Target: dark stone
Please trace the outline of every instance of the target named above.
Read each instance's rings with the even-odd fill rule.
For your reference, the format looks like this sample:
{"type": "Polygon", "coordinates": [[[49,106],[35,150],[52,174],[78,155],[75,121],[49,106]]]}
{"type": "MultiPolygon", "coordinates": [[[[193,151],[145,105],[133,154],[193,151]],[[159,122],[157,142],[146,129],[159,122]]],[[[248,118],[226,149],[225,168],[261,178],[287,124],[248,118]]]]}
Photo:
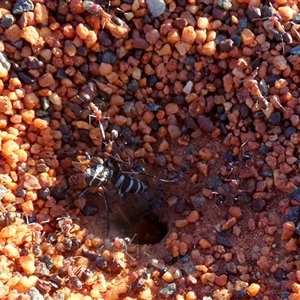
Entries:
{"type": "Polygon", "coordinates": [[[112,51],[109,50],[103,53],[102,54],[102,62],[109,64],[114,64],[116,62],[117,58],[116,54],[112,51]]]}
{"type": "Polygon", "coordinates": [[[105,46],[110,47],[112,45],[112,41],[110,36],[106,31],[102,30],[101,30],[98,35],[100,43],[105,46]]]}
{"type": "Polygon", "coordinates": [[[245,204],[249,204],[252,200],[252,196],[248,193],[241,193],[238,197],[237,195],[237,200],[242,203],[245,204]]]}
{"type": "Polygon", "coordinates": [[[156,119],[153,119],[149,124],[149,125],[154,131],[158,131],[160,127],[160,125],[156,119]]]}
{"type": "Polygon", "coordinates": [[[51,188],[51,195],[54,199],[58,201],[58,200],[62,200],[66,198],[66,191],[67,187],[64,188],[60,187],[55,187],[51,188]]]}
{"type": "Polygon", "coordinates": [[[284,280],[288,277],[286,277],[286,273],[283,269],[279,268],[275,271],[274,276],[274,278],[278,280],[284,280]]]}
{"type": "Polygon", "coordinates": [[[203,13],[207,13],[207,14],[211,15],[211,12],[214,6],[210,4],[206,5],[203,7],[203,13]]]}
{"type": "Polygon", "coordinates": [[[294,206],[296,207],[293,207],[289,213],[284,217],[284,222],[292,222],[296,224],[299,218],[300,208],[299,206],[294,206]]]}
{"type": "Polygon", "coordinates": [[[175,262],[175,258],[172,256],[174,255],[168,254],[164,256],[163,259],[166,264],[171,265],[175,262]]]}
{"type": "Polygon", "coordinates": [[[193,198],[192,203],[194,208],[196,209],[202,207],[207,201],[207,199],[203,197],[199,196],[195,198],[193,198]]]}
{"type": "Polygon", "coordinates": [[[24,61],[28,69],[40,69],[44,67],[44,63],[35,57],[31,56],[24,58],[24,61]]]}
{"type": "Polygon", "coordinates": [[[265,169],[267,170],[262,171],[261,175],[264,177],[273,177],[273,170],[269,169],[265,169]]]}
{"type": "Polygon", "coordinates": [[[67,134],[71,133],[71,129],[69,125],[65,124],[63,124],[59,126],[58,130],[62,132],[61,133],[64,135],[68,135],[67,134]]]}
{"type": "Polygon", "coordinates": [[[268,120],[269,124],[273,125],[277,125],[280,124],[281,120],[281,116],[280,112],[274,112],[269,118],[268,120]]]}
{"type": "Polygon", "coordinates": [[[245,13],[246,13],[246,15],[249,19],[250,21],[254,19],[260,19],[261,17],[261,11],[259,7],[250,7],[248,6],[245,13]]]}
{"type": "Polygon", "coordinates": [[[212,15],[214,19],[219,20],[223,22],[224,22],[228,19],[229,15],[228,11],[227,11],[224,9],[217,6],[213,7],[212,11],[212,15]]]}
{"type": "Polygon", "coordinates": [[[298,223],[296,227],[296,230],[295,230],[298,235],[300,236],[300,223],[298,223]]]}
{"type": "Polygon", "coordinates": [[[282,33],[275,31],[274,32],[274,37],[275,41],[280,42],[284,41],[283,40],[283,36],[282,33]]]}
{"type": "Polygon", "coordinates": [[[85,205],[82,211],[82,214],[86,216],[90,216],[95,215],[98,211],[98,207],[95,205],[85,205]]]}
{"type": "Polygon", "coordinates": [[[26,191],[24,189],[20,188],[16,191],[16,197],[24,198],[26,194],[26,191]]]}
{"type": "Polygon", "coordinates": [[[223,159],[225,163],[230,163],[234,161],[235,159],[236,158],[231,150],[228,150],[225,154],[223,158],[223,159]]]}
{"type": "Polygon", "coordinates": [[[69,107],[76,116],[78,117],[81,115],[82,109],[80,105],[79,107],[79,105],[75,103],[69,102],[68,105],[69,107]]]}
{"type": "Polygon", "coordinates": [[[216,127],[212,121],[207,117],[203,115],[199,115],[197,119],[199,126],[204,132],[211,133],[216,129],[216,127]]]}
{"type": "Polygon", "coordinates": [[[175,26],[173,27],[179,30],[180,31],[181,31],[186,27],[188,23],[186,19],[184,18],[176,18],[173,22],[173,24],[171,25],[175,26]]]}
{"type": "Polygon", "coordinates": [[[186,263],[190,260],[191,256],[188,254],[185,255],[180,258],[180,262],[185,263],[186,263]]]}
{"type": "Polygon", "coordinates": [[[292,126],[290,126],[284,129],[284,134],[287,139],[289,139],[291,136],[292,135],[297,132],[297,128],[292,126]]]}
{"type": "Polygon", "coordinates": [[[173,98],[173,102],[179,105],[183,105],[185,102],[185,97],[182,95],[177,95],[173,98]]]}
{"type": "Polygon", "coordinates": [[[219,125],[221,132],[224,136],[227,136],[229,132],[227,128],[226,127],[227,124],[225,122],[221,122],[219,125]]]}
{"type": "Polygon", "coordinates": [[[261,199],[262,200],[253,200],[252,203],[252,209],[256,212],[261,212],[265,210],[267,205],[267,202],[265,200],[261,199]]]}
{"type": "Polygon", "coordinates": [[[148,75],[147,81],[147,85],[150,87],[154,87],[158,80],[156,75],[150,75],[149,77],[148,75]]]}
{"type": "Polygon", "coordinates": [[[184,123],[184,125],[185,125],[187,129],[195,130],[199,127],[198,126],[195,121],[192,117],[187,117],[184,123]]]}
{"type": "Polygon", "coordinates": [[[172,284],[169,284],[165,287],[160,290],[159,289],[159,293],[164,297],[167,298],[175,293],[176,289],[176,284],[174,283],[170,283],[172,284]]]}
{"type": "Polygon", "coordinates": [[[137,36],[133,38],[132,42],[133,48],[137,49],[141,49],[144,50],[148,48],[150,44],[143,38],[139,37],[138,38],[137,36]]]}
{"type": "Polygon", "coordinates": [[[239,280],[235,283],[233,292],[234,298],[234,299],[243,300],[247,300],[248,298],[248,294],[246,288],[247,288],[249,284],[240,280],[239,280]]]}
{"type": "Polygon", "coordinates": [[[242,103],[240,105],[240,112],[243,119],[246,119],[249,115],[250,111],[248,106],[246,104],[242,103]]]}
{"type": "Polygon", "coordinates": [[[36,80],[35,78],[28,73],[24,71],[20,71],[22,72],[17,72],[17,74],[19,78],[23,83],[27,84],[31,84],[35,82],[36,80]]]}
{"type": "Polygon", "coordinates": [[[31,0],[20,0],[19,2],[15,3],[13,8],[12,11],[13,14],[22,14],[23,12],[32,11],[34,10],[34,5],[31,0]]]}
{"type": "Polygon", "coordinates": [[[159,155],[156,157],[156,161],[158,165],[162,167],[166,166],[166,161],[167,163],[166,157],[163,155],[159,155]]]}
{"type": "Polygon", "coordinates": [[[215,189],[220,185],[222,184],[222,180],[219,178],[220,177],[216,175],[214,176],[209,177],[207,184],[208,188],[211,189],[215,189]]]}
{"type": "Polygon", "coordinates": [[[215,106],[215,108],[218,114],[219,114],[225,113],[225,110],[223,105],[219,105],[215,106]]]}
{"type": "Polygon", "coordinates": [[[186,209],[186,202],[185,198],[181,198],[180,200],[179,198],[174,207],[174,212],[179,214],[183,213],[186,209]]]}
{"type": "Polygon", "coordinates": [[[83,74],[87,74],[89,70],[89,65],[87,63],[83,63],[80,67],[79,69],[81,73],[82,72],[83,74]]]}
{"type": "Polygon", "coordinates": [[[118,261],[114,260],[110,263],[110,271],[113,273],[117,274],[121,272],[124,268],[123,265],[121,265],[118,261]]]}
{"type": "Polygon", "coordinates": [[[134,51],[134,56],[135,58],[140,60],[144,53],[144,51],[142,50],[138,50],[134,51]]]}
{"type": "Polygon", "coordinates": [[[182,268],[182,271],[185,272],[183,273],[187,275],[189,274],[195,270],[195,264],[192,262],[188,262],[184,264],[182,268]]]}
{"type": "Polygon", "coordinates": [[[218,45],[223,41],[227,39],[227,36],[223,34],[219,34],[216,36],[215,43],[218,45]]]}
{"type": "Polygon", "coordinates": [[[300,24],[300,13],[296,13],[293,18],[292,21],[293,22],[297,24],[300,24]]]}
{"type": "Polygon", "coordinates": [[[9,43],[18,49],[21,49],[24,45],[24,44],[23,40],[17,40],[19,41],[11,42],[9,43]]]}
{"type": "Polygon", "coordinates": [[[59,79],[63,79],[67,77],[64,69],[61,68],[57,70],[56,74],[56,78],[59,79]]]}
{"type": "Polygon", "coordinates": [[[237,268],[235,263],[233,262],[228,262],[230,263],[226,264],[226,267],[225,267],[228,273],[229,272],[231,274],[237,274],[237,268]]]}
{"type": "Polygon", "coordinates": [[[239,20],[238,28],[238,32],[242,33],[240,32],[244,31],[242,30],[248,27],[248,19],[245,17],[241,17],[239,20]]]}
{"type": "Polygon", "coordinates": [[[127,86],[128,90],[133,91],[131,92],[135,92],[139,87],[139,83],[136,79],[132,79],[128,84],[127,86]]]}
{"type": "Polygon", "coordinates": [[[271,6],[267,5],[264,5],[261,10],[261,14],[262,18],[268,18],[273,16],[274,14],[274,10],[271,6]]]}
{"type": "Polygon", "coordinates": [[[46,200],[50,195],[50,189],[48,188],[43,188],[45,189],[41,189],[37,191],[37,196],[39,199],[46,200]]]}
{"type": "Polygon", "coordinates": [[[216,237],[216,240],[217,244],[221,245],[227,248],[232,248],[232,244],[229,242],[225,236],[225,235],[218,233],[216,237]]]}
{"type": "Polygon", "coordinates": [[[13,25],[15,21],[15,19],[13,15],[11,14],[7,14],[3,16],[1,20],[1,26],[4,28],[2,29],[7,29],[13,25]]]}
{"type": "Polygon", "coordinates": [[[226,114],[224,113],[225,114],[220,114],[219,116],[219,120],[222,121],[224,121],[228,119],[226,114]]]}
{"type": "Polygon", "coordinates": [[[265,154],[266,154],[273,151],[273,148],[265,146],[262,146],[259,150],[260,153],[265,154]]]}
{"type": "Polygon", "coordinates": [[[288,300],[289,296],[289,295],[292,293],[288,291],[285,291],[281,292],[281,298],[280,299],[284,300],[288,300]]]}
{"type": "MultiPolygon", "coordinates": [[[[148,14],[144,16],[143,19],[143,24],[149,24],[153,23],[153,17],[149,14],[148,14]]],[[[124,2],[126,2],[125,0],[124,2]]]]}
{"type": "Polygon", "coordinates": [[[267,77],[265,80],[266,84],[272,86],[276,83],[275,82],[281,78],[279,75],[274,75],[267,77]]]}
{"type": "Polygon", "coordinates": [[[291,48],[290,53],[292,55],[300,55],[300,46],[296,46],[296,47],[291,48]]]}
{"type": "Polygon", "coordinates": [[[86,57],[88,53],[85,47],[81,46],[80,45],[77,49],[77,54],[81,56],[86,57]]]}
{"type": "Polygon", "coordinates": [[[236,47],[240,47],[241,43],[241,41],[242,41],[240,36],[238,35],[232,35],[231,38],[234,43],[236,47]]]}
{"type": "Polygon", "coordinates": [[[46,267],[50,270],[53,268],[53,260],[51,256],[46,254],[44,255],[43,255],[38,259],[42,262],[45,263],[46,267]]]}
{"type": "Polygon", "coordinates": [[[42,118],[47,117],[45,116],[49,116],[49,112],[47,111],[38,109],[37,111],[36,109],[36,116],[42,118]]]}
{"type": "Polygon", "coordinates": [[[297,201],[300,202],[300,188],[296,188],[291,194],[291,197],[297,201]]]}
{"type": "Polygon", "coordinates": [[[219,44],[219,48],[221,52],[228,52],[233,49],[234,45],[234,44],[233,40],[229,39],[228,39],[221,41],[219,44]]]}
{"type": "Polygon", "coordinates": [[[191,55],[187,55],[185,59],[185,65],[192,66],[195,64],[196,60],[196,59],[195,57],[191,55]]]}

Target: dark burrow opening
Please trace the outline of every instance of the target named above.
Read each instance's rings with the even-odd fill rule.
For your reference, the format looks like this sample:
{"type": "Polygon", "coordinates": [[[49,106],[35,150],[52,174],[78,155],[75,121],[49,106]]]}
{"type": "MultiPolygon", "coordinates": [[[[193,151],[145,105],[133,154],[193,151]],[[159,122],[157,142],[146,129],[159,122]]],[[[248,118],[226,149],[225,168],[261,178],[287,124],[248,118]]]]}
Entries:
{"type": "Polygon", "coordinates": [[[107,238],[113,239],[116,237],[133,239],[132,244],[155,244],[160,242],[168,234],[167,212],[163,204],[161,207],[161,199],[150,200],[142,195],[126,195],[125,199],[121,200],[118,194],[107,195],[107,202],[110,208],[109,213],[107,211],[103,197],[97,194],[88,194],[86,196],[87,202],[86,207],[98,207],[98,212],[93,216],[92,221],[85,225],[89,231],[91,233],[102,238],[107,238]],[[107,231],[107,225],[109,230],[107,231]]]}

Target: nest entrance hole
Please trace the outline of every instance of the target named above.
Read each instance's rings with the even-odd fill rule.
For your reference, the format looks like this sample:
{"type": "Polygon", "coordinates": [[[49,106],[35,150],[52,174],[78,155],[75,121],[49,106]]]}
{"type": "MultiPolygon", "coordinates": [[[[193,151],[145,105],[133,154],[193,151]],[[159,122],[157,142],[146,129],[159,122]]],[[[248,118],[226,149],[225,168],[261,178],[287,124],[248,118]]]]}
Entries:
{"type": "Polygon", "coordinates": [[[95,196],[88,200],[88,204],[97,205],[99,211],[94,217],[95,221],[98,225],[93,227],[92,224],[88,224],[89,230],[95,235],[106,237],[107,231],[107,222],[109,226],[108,237],[112,239],[116,237],[124,238],[127,237],[130,239],[134,238],[132,242],[134,244],[156,244],[161,242],[168,232],[168,225],[166,221],[164,221],[165,217],[164,211],[160,209],[154,209],[151,202],[142,200],[139,195],[127,195],[126,199],[122,202],[117,194],[106,197],[111,210],[108,214],[105,205],[104,200],[101,196],[95,197],[95,196]],[[108,223],[107,220],[107,215],[108,217],[108,223]]]}

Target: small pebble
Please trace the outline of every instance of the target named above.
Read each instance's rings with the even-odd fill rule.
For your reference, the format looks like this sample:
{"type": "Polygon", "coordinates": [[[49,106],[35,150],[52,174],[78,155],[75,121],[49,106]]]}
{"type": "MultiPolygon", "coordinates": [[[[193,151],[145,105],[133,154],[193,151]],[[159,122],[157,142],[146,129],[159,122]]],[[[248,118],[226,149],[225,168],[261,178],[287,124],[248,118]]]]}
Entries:
{"type": "Polygon", "coordinates": [[[211,243],[207,240],[203,238],[201,240],[200,238],[199,244],[201,248],[206,249],[210,248],[211,247],[211,243]]]}
{"type": "Polygon", "coordinates": [[[187,216],[186,220],[190,223],[194,223],[198,221],[200,217],[198,212],[197,211],[193,211],[187,216]]]}
{"type": "Polygon", "coordinates": [[[13,7],[12,13],[15,14],[21,14],[21,13],[29,11],[33,11],[34,7],[34,5],[31,0],[20,0],[20,1],[15,3],[13,7]]]}
{"type": "Polygon", "coordinates": [[[160,290],[159,292],[163,297],[167,298],[175,293],[176,289],[176,284],[174,283],[170,283],[172,284],[169,284],[165,287],[160,290]]]}
{"type": "Polygon", "coordinates": [[[260,289],[260,285],[255,283],[253,283],[248,287],[246,288],[247,292],[250,296],[250,297],[254,297],[259,293],[260,289]]]}
{"type": "Polygon", "coordinates": [[[3,16],[1,20],[1,26],[4,28],[2,29],[6,29],[10,27],[14,24],[15,20],[14,16],[11,14],[7,14],[3,16]]]}
{"type": "Polygon", "coordinates": [[[217,243],[223,246],[228,248],[232,248],[232,245],[226,238],[223,234],[218,233],[216,237],[216,239],[217,243]]]}

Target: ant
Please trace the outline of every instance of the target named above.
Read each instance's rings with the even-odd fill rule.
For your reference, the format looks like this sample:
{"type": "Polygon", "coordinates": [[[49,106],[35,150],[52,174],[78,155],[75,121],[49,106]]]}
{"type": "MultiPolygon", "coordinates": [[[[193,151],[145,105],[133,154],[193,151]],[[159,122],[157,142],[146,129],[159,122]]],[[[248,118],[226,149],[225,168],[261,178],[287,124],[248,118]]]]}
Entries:
{"type": "Polygon", "coordinates": [[[63,268],[64,268],[66,272],[68,277],[66,280],[74,286],[76,290],[81,290],[83,287],[83,285],[81,281],[78,277],[82,272],[82,268],[80,268],[75,272],[74,273],[73,266],[73,262],[71,262],[68,258],[63,261],[63,268]]]}
{"type": "Polygon", "coordinates": [[[108,29],[112,35],[116,38],[123,38],[127,35],[130,30],[129,26],[123,21],[121,19],[106,12],[105,12],[101,6],[91,1],[83,1],[83,6],[85,10],[92,14],[94,14],[102,18],[101,20],[102,26],[108,29]]]}
{"type": "Polygon", "coordinates": [[[47,223],[51,220],[46,220],[40,223],[35,222],[31,223],[29,223],[28,216],[26,216],[26,223],[29,228],[30,228],[32,236],[32,251],[35,256],[40,256],[42,253],[41,244],[43,240],[45,233],[44,229],[42,224],[47,223]]]}
{"type": "Polygon", "coordinates": [[[99,121],[99,125],[101,133],[103,140],[105,140],[105,133],[104,128],[102,122],[109,117],[103,117],[103,113],[93,102],[89,103],[89,108],[92,112],[94,114],[90,115],[90,117],[94,117],[99,121]]]}
{"type": "Polygon", "coordinates": [[[285,108],[281,105],[279,97],[276,95],[272,95],[269,103],[266,97],[262,92],[260,88],[259,83],[258,81],[252,78],[244,81],[244,85],[249,91],[252,97],[258,98],[257,99],[257,101],[262,110],[266,117],[267,117],[272,113],[274,108],[272,107],[274,106],[279,109],[280,108],[285,111],[285,108]]]}
{"type": "Polygon", "coordinates": [[[73,223],[72,219],[68,216],[65,216],[57,218],[59,228],[60,228],[62,233],[63,233],[65,237],[69,237],[71,233],[70,231],[71,231],[73,227],[73,223]]]}

